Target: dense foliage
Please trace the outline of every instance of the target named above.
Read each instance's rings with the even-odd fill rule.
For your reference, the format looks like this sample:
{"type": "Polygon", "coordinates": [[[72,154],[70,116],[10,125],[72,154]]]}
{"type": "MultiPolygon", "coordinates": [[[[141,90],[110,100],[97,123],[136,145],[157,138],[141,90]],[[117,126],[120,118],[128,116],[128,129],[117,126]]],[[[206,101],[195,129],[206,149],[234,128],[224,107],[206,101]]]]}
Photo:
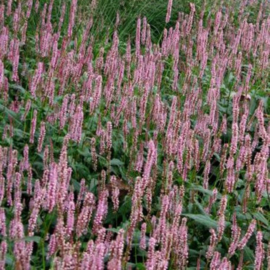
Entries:
{"type": "Polygon", "coordinates": [[[270,133],[270,75],[270,30],[269,1],[199,1],[190,4],[184,1],[144,0],[95,0],[89,1],[34,0],[8,1],[0,3],[0,111],[0,269],[87,269],[92,270],[149,269],[270,269],[270,177],[269,173],[270,133]]]}

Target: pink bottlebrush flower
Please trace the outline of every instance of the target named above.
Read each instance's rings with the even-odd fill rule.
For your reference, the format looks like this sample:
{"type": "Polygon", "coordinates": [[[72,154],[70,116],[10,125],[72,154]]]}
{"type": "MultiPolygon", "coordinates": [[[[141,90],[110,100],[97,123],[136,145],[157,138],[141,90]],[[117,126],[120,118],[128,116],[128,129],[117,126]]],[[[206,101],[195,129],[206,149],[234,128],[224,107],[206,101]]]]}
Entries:
{"type": "MultiPolygon", "coordinates": [[[[178,251],[178,257],[179,255],[178,262],[179,268],[181,269],[186,267],[188,262],[188,228],[186,224],[187,220],[186,218],[183,218],[179,229],[179,241],[180,247],[178,251]]],[[[169,259],[169,258],[170,257],[166,258],[169,259]]],[[[168,255],[169,257],[169,254],[168,255]]]]}
{"type": "Polygon", "coordinates": [[[240,169],[242,169],[244,165],[245,161],[245,154],[246,150],[244,145],[242,145],[240,149],[239,154],[236,161],[236,171],[240,171],[240,169]]]}
{"type": "Polygon", "coordinates": [[[43,62],[39,62],[36,70],[31,82],[30,89],[30,91],[33,97],[35,98],[36,96],[36,89],[39,83],[41,82],[42,74],[44,70],[44,64],[43,62]]]}
{"type": "Polygon", "coordinates": [[[25,106],[25,113],[22,115],[21,120],[24,121],[28,113],[31,108],[31,101],[32,100],[28,99],[25,106]]]}
{"type": "Polygon", "coordinates": [[[55,253],[57,249],[57,245],[56,236],[55,234],[52,234],[50,237],[48,248],[47,259],[48,259],[55,253]]]}
{"type": "Polygon", "coordinates": [[[111,122],[107,122],[107,126],[106,139],[107,150],[110,151],[112,146],[112,124],[111,122]]]}
{"type": "Polygon", "coordinates": [[[71,118],[71,123],[69,127],[69,130],[70,138],[74,141],[78,143],[80,142],[82,134],[82,128],[84,117],[84,115],[82,107],[78,105],[72,119],[71,118]]]}
{"type": "Polygon", "coordinates": [[[210,229],[211,236],[210,237],[210,246],[209,244],[208,249],[205,256],[206,256],[207,259],[211,259],[213,257],[215,249],[218,239],[216,233],[214,229],[210,229]]]}
{"type": "Polygon", "coordinates": [[[32,168],[30,165],[28,168],[27,174],[28,172],[27,181],[27,193],[28,195],[32,195],[32,168]]]}
{"type": "Polygon", "coordinates": [[[95,254],[93,256],[93,264],[96,268],[94,269],[104,269],[104,263],[105,249],[105,245],[102,243],[98,244],[95,248],[95,254]]]}
{"type": "Polygon", "coordinates": [[[120,229],[117,236],[116,240],[112,242],[112,248],[111,246],[112,252],[112,258],[108,263],[108,270],[121,270],[122,268],[122,260],[124,248],[124,230],[122,229],[120,229]]]}
{"type": "Polygon", "coordinates": [[[76,233],[77,237],[79,237],[87,232],[87,226],[91,218],[93,210],[95,206],[95,198],[93,194],[89,192],[87,192],[85,196],[85,197],[82,209],[79,215],[78,216],[76,227],[76,233]]]}
{"type": "Polygon", "coordinates": [[[1,26],[4,25],[5,11],[5,6],[6,5],[2,4],[0,6],[0,24],[1,26]]]}
{"type": "Polygon", "coordinates": [[[16,172],[15,174],[14,189],[15,189],[14,196],[14,201],[15,205],[16,205],[21,202],[22,192],[21,185],[21,181],[22,175],[20,173],[16,172]]]}
{"type": "Polygon", "coordinates": [[[257,220],[253,219],[250,224],[246,233],[240,242],[239,241],[238,248],[241,250],[243,250],[251,236],[254,231],[256,227],[256,221],[257,220]]]}
{"type": "Polygon", "coordinates": [[[36,196],[34,200],[33,207],[28,223],[28,235],[30,236],[34,236],[34,231],[36,227],[36,224],[38,216],[42,202],[43,199],[45,195],[45,189],[43,189],[39,191],[39,192],[36,196]]]}
{"type": "Polygon", "coordinates": [[[172,8],[173,0],[168,0],[168,3],[166,17],[165,22],[168,23],[170,21],[172,8]]]}
{"type": "Polygon", "coordinates": [[[208,185],[209,177],[210,169],[211,165],[210,160],[207,160],[204,171],[204,175],[203,186],[204,189],[208,189],[208,185]]]}
{"type": "Polygon", "coordinates": [[[269,240],[268,244],[266,257],[267,261],[267,268],[268,266],[267,270],[269,270],[270,268],[270,242],[269,240]]]}
{"type": "Polygon", "coordinates": [[[1,205],[5,195],[5,180],[4,175],[3,177],[1,172],[0,177],[0,205],[1,205]]]}
{"type": "Polygon", "coordinates": [[[9,39],[9,29],[7,27],[3,27],[2,29],[2,33],[0,35],[0,57],[2,60],[3,56],[7,55],[9,48],[8,49],[9,39]]]}
{"type": "Polygon", "coordinates": [[[44,169],[48,169],[49,157],[50,152],[49,147],[50,146],[46,145],[43,153],[43,163],[44,169]]]}
{"type": "Polygon", "coordinates": [[[190,7],[191,11],[188,17],[188,19],[185,31],[186,33],[186,35],[190,33],[192,26],[194,16],[195,12],[195,5],[192,3],[190,3],[190,7]]]}
{"type": "Polygon", "coordinates": [[[193,158],[195,165],[196,172],[198,172],[198,171],[200,167],[200,158],[201,160],[200,153],[199,142],[196,138],[194,141],[194,147],[193,145],[194,153],[194,158],[193,158]]]}
{"type": "Polygon", "coordinates": [[[155,164],[157,156],[157,151],[154,142],[151,140],[148,145],[149,148],[146,162],[144,167],[143,178],[143,184],[142,189],[144,190],[148,184],[149,179],[152,167],[155,164]]]}
{"type": "Polygon", "coordinates": [[[75,16],[77,8],[77,0],[72,0],[70,11],[69,19],[68,32],[68,37],[70,38],[72,36],[73,28],[75,24],[75,16]]]}
{"type": "Polygon", "coordinates": [[[120,191],[118,187],[117,186],[117,180],[115,176],[112,176],[110,179],[110,181],[112,185],[112,198],[114,211],[117,211],[119,207],[119,197],[120,191]]]}
{"type": "Polygon", "coordinates": [[[227,119],[225,114],[222,119],[222,124],[221,122],[220,130],[223,134],[227,134],[227,119]]]}
{"type": "Polygon", "coordinates": [[[214,23],[214,35],[216,35],[219,29],[221,21],[222,16],[222,12],[220,11],[219,10],[216,14],[215,20],[214,23]]]}
{"type": "Polygon", "coordinates": [[[34,137],[36,129],[37,115],[37,110],[34,110],[34,114],[32,120],[31,119],[31,124],[30,137],[29,141],[32,145],[34,142],[34,137]]]}
{"type": "Polygon", "coordinates": [[[75,209],[75,205],[73,201],[70,201],[69,203],[67,217],[67,225],[66,229],[67,228],[66,232],[68,237],[70,237],[72,232],[73,232],[74,228],[74,222],[75,216],[74,218],[75,209]]]}
{"type": "Polygon", "coordinates": [[[231,262],[227,259],[229,258],[224,257],[222,260],[220,265],[218,269],[223,270],[223,269],[226,270],[230,270],[232,269],[231,262]]]}
{"type": "Polygon", "coordinates": [[[106,136],[106,132],[102,129],[100,132],[100,143],[99,154],[102,155],[105,153],[105,144],[106,136]]]}
{"type": "Polygon", "coordinates": [[[206,213],[207,213],[209,214],[211,210],[212,206],[215,202],[216,201],[218,192],[216,188],[214,188],[212,192],[212,196],[210,198],[208,206],[204,209],[206,213]]]}
{"type": "Polygon", "coordinates": [[[7,197],[7,201],[9,205],[13,205],[12,196],[13,183],[13,179],[12,179],[14,175],[15,169],[17,165],[17,154],[18,154],[17,150],[14,150],[10,152],[10,156],[9,163],[7,170],[6,176],[7,182],[6,191],[7,197]]]}
{"type": "Polygon", "coordinates": [[[103,191],[102,190],[99,196],[98,204],[96,214],[93,225],[93,233],[95,233],[96,234],[101,226],[104,218],[106,217],[108,209],[108,201],[107,203],[108,195],[108,191],[106,190],[103,191]]]}
{"type": "Polygon", "coordinates": [[[42,120],[40,127],[40,133],[38,141],[38,152],[40,153],[42,150],[43,142],[45,137],[46,131],[45,121],[44,123],[42,120]]]}
{"type": "Polygon", "coordinates": [[[238,245],[241,234],[241,229],[237,226],[236,219],[236,214],[234,214],[233,219],[233,224],[231,229],[232,235],[232,239],[228,250],[228,254],[231,256],[233,256],[234,255],[238,245]]]}
{"type": "Polygon", "coordinates": [[[211,141],[211,133],[209,129],[208,128],[205,132],[204,142],[204,146],[202,155],[203,161],[206,161],[208,157],[209,153],[209,148],[211,141]]]}
{"type": "Polygon", "coordinates": [[[117,188],[113,188],[112,192],[112,196],[113,206],[114,211],[117,211],[119,207],[119,197],[118,199],[120,192],[119,188],[115,187],[117,188]]]}
{"type": "Polygon", "coordinates": [[[145,45],[146,39],[147,25],[147,21],[146,17],[143,17],[143,27],[141,33],[141,42],[144,46],[145,45]]]}
{"type": "Polygon", "coordinates": [[[74,255],[70,252],[63,255],[62,263],[62,267],[60,268],[65,269],[74,269],[76,264],[75,260],[75,256],[72,256],[74,255]]]}
{"type": "Polygon", "coordinates": [[[47,201],[49,213],[52,212],[52,211],[54,207],[57,202],[56,201],[56,197],[57,179],[58,178],[57,173],[58,166],[56,163],[52,163],[50,166],[50,174],[48,186],[47,196],[47,201]]]}
{"type": "Polygon", "coordinates": [[[215,252],[212,258],[210,265],[210,270],[214,270],[219,269],[220,263],[221,263],[220,258],[221,256],[219,252],[215,252]]]}
{"type": "Polygon", "coordinates": [[[30,17],[33,4],[33,0],[28,0],[27,3],[27,7],[26,18],[29,19],[30,17]]]}
{"type": "Polygon", "coordinates": [[[238,138],[238,127],[237,123],[233,123],[232,128],[232,134],[231,145],[230,152],[231,154],[235,154],[237,150],[238,138]]]}
{"type": "Polygon", "coordinates": [[[98,107],[101,97],[102,91],[102,76],[98,76],[95,81],[95,85],[93,97],[92,101],[90,103],[90,113],[93,114],[95,109],[98,107]]]}
{"type": "Polygon", "coordinates": [[[7,236],[6,229],[6,217],[4,208],[0,208],[0,231],[1,235],[5,237],[7,236]]]}
{"type": "Polygon", "coordinates": [[[262,153],[258,156],[258,153],[255,158],[255,168],[257,168],[257,177],[255,187],[256,191],[257,203],[260,203],[262,196],[263,192],[266,188],[267,178],[267,158],[264,157],[262,153]],[[257,155],[259,160],[257,164],[256,159],[257,155]]]}
{"type": "Polygon", "coordinates": [[[219,216],[217,231],[218,233],[218,239],[220,242],[224,233],[225,227],[225,215],[223,214],[219,216]]]}
{"type": "Polygon", "coordinates": [[[144,189],[143,191],[142,187],[142,179],[141,177],[137,177],[135,183],[135,185],[132,197],[132,207],[130,217],[131,222],[127,232],[127,240],[128,244],[130,244],[132,239],[135,228],[138,222],[141,221],[142,217],[143,217],[142,208],[142,197],[144,189]]]}
{"type": "Polygon", "coordinates": [[[17,33],[19,29],[20,18],[21,14],[21,3],[19,3],[17,8],[15,10],[13,14],[13,29],[14,33],[17,33]]]}
{"type": "Polygon", "coordinates": [[[233,122],[236,126],[237,125],[239,116],[239,99],[238,95],[235,95],[233,98],[233,122]]]}
{"type": "Polygon", "coordinates": [[[23,155],[24,155],[23,162],[23,166],[24,170],[28,170],[30,164],[29,163],[29,147],[27,144],[24,146],[23,155]]]}
{"type": "Polygon", "coordinates": [[[96,140],[93,136],[93,138],[91,138],[91,154],[93,166],[94,171],[98,170],[97,169],[97,162],[98,164],[96,149],[96,140]]]}
{"type": "Polygon", "coordinates": [[[90,268],[91,263],[90,260],[90,256],[87,252],[83,252],[81,263],[79,270],[80,269],[85,269],[89,270],[90,268]]]}
{"type": "Polygon", "coordinates": [[[220,202],[220,207],[218,212],[218,216],[224,215],[225,213],[225,212],[227,205],[227,195],[223,195],[220,202]]]}
{"type": "Polygon", "coordinates": [[[13,70],[12,76],[12,80],[16,82],[18,82],[19,79],[18,74],[19,56],[20,58],[19,53],[19,40],[15,39],[14,41],[12,57],[12,63],[13,67],[12,72],[13,70]]]}
{"type": "Polygon", "coordinates": [[[66,123],[67,117],[67,112],[69,97],[68,95],[65,95],[63,100],[61,109],[59,115],[60,129],[63,129],[66,123]]]}
{"type": "Polygon", "coordinates": [[[13,0],[8,0],[7,7],[7,14],[6,12],[7,16],[10,16],[12,12],[12,4],[13,0]]]}
{"type": "Polygon", "coordinates": [[[4,72],[4,65],[2,61],[1,60],[0,58],[0,87],[1,91],[4,85],[4,77],[5,79],[4,72]]]}
{"type": "Polygon", "coordinates": [[[160,235],[159,235],[157,240],[161,239],[161,243],[162,241],[163,243],[166,236],[166,232],[165,232],[167,228],[166,223],[167,223],[167,219],[166,218],[169,207],[169,199],[167,195],[165,195],[164,197],[163,195],[162,201],[160,217],[159,224],[158,226],[160,235]]]}
{"type": "Polygon", "coordinates": [[[104,243],[105,241],[106,233],[106,229],[103,227],[101,227],[98,231],[96,240],[95,241],[95,245],[98,245],[100,243],[104,243]]]}
{"type": "Polygon", "coordinates": [[[166,133],[167,137],[172,131],[173,126],[175,121],[177,110],[176,112],[177,102],[177,97],[175,96],[174,95],[171,106],[171,111],[168,125],[167,130],[167,135],[166,133]]]}
{"type": "Polygon", "coordinates": [[[140,47],[141,31],[141,18],[138,18],[137,22],[136,35],[136,57],[138,58],[140,55],[140,47]]]}
{"type": "Polygon", "coordinates": [[[239,132],[239,140],[242,145],[244,141],[245,130],[246,128],[246,124],[248,115],[248,108],[246,103],[245,106],[245,113],[242,115],[240,123],[239,132]]]}
{"type": "Polygon", "coordinates": [[[5,240],[1,242],[0,247],[0,269],[5,269],[6,255],[8,247],[7,243],[5,240]]]}
{"type": "Polygon", "coordinates": [[[256,237],[256,245],[255,260],[254,264],[255,268],[253,269],[259,270],[263,269],[263,265],[264,255],[264,249],[262,239],[263,239],[263,235],[261,231],[258,231],[256,237]]]}
{"type": "Polygon", "coordinates": [[[141,227],[141,232],[140,247],[142,249],[146,249],[146,234],[145,236],[146,232],[147,224],[145,223],[143,223],[141,227]]]}
{"type": "Polygon", "coordinates": [[[104,65],[104,47],[101,47],[99,51],[99,54],[95,62],[95,68],[98,70],[102,70],[104,65]]]}
{"type": "Polygon", "coordinates": [[[148,250],[147,257],[146,265],[147,269],[149,269],[154,270],[155,264],[155,251],[156,239],[152,237],[149,240],[148,250]]]}
{"type": "Polygon", "coordinates": [[[80,183],[80,190],[78,195],[76,208],[80,208],[82,203],[84,200],[86,192],[86,186],[85,179],[82,179],[80,183]]]}
{"type": "Polygon", "coordinates": [[[66,5],[64,2],[61,7],[61,13],[58,24],[58,31],[56,32],[60,33],[63,23],[66,10],[66,5]]]}
{"type": "Polygon", "coordinates": [[[233,156],[230,156],[227,162],[227,171],[226,186],[227,189],[229,193],[233,192],[233,190],[235,183],[236,180],[235,179],[234,162],[233,156]]]}
{"type": "Polygon", "coordinates": [[[4,153],[4,149],[1,145],[0,147],[0,170],[1,174],[2,174],[4,167],[4,162],[5,158],[4,153]]]}
{"type": "Polygon", "coordinates": [[[24,230],[22,222],[20,221],[20,217],[16,218],[18,219],[15,218],[10,222],[9,235],[11,239],[20,239],[24,237],[24,230]]]}

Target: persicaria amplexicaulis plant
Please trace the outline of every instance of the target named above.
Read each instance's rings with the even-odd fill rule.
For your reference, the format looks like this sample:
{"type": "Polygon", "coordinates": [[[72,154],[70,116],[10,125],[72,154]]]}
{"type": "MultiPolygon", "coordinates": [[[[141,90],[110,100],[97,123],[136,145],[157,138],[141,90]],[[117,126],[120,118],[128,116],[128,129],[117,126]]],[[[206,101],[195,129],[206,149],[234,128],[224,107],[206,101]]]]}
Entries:
{"type": "Polygon", "coordinates": [[[129,16],[141,1],[124,1],[116,8],[110,9],[110,1],[92,1],[86,5],[83,1],[17,1],[7,0],[0,3],[0,205],[0,269],[107,269],[111,270],[132,269],[258,269],[270,269],[269,195],[270,191],[269,159],[270,151],[269,93],[270,49],[270,7],[267,1],[241,1],[188,4],[182,9],[176,1],[146,3],[154,10],[151,17],[145,8],[135,16],[129,16]],[[110,15],[108,10],[116,10],[113,24],[110,15]]]}

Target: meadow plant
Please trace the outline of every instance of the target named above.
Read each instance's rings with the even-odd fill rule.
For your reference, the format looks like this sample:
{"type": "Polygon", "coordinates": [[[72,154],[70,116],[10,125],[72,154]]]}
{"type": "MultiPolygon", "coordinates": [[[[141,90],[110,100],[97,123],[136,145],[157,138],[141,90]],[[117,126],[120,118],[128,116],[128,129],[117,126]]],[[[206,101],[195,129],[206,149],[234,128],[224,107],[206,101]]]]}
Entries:
{"type": "Polygon", "coordinates": [[[86,269],[91,270],[150,269],[211,269],[215,270],[236,269],[270,269],[270,177],[269,173],[270,135],[270,83],[270,22],[268,1],[233,1],[228,4],[216,1],[210,9],[205,3],[198,8],[193,2],[188,5],[189,13],[179,11],[177,19],[173,16],[175,1],[169,0],[164,15],[164,30],[159,41],[152,39],[154,30],[147,16],[140,16],[133,23],[135,34],[126,38],[120,31],[122,21],[120,9],[112,28],[101,41],[97,29],[102,20],[96,20],[95,13],[101,1],[93,1],[88,6],[76,1],[17,1],[7,0],[0,3],[0,108],[1,112],[0,169],[0,269],[86,269]],[[85,9],[91,11],[85,19],[85,9]]]}

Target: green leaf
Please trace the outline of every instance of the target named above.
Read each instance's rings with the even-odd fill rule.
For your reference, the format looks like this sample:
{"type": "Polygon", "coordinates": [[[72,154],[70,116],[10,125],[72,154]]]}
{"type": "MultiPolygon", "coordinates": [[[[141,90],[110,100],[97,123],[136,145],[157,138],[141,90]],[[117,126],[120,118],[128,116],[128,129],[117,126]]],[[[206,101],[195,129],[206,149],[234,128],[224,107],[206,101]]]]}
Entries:
{"type": "Polygon", "coordinates": [[[202,205],[195,199],[195,203],[202,214],[206,214],[206,213],[202,205]]]}
{"type": "Polygon", "coordinates": [[[118,233],[121,228],[107,228],[106,230],[111,232],[118,233]]]}
{"type": "Polygon", "coordinates": [[[144,264],[142,263],[137,263],[136,265],[136,269],[141,270],[145,270],[146,268],[144,264]]]}
{"type": "Polygon", "coordinates": [[[201,224],[209,228],[217,228],[217,223],[216,221],[212,219],[208,216],[200,214],[181,214],[184,216],[188,217],[192,219],[196,222],[201,224]]]}
{"type": "Polygon", "coordinates": [[[122,166],[124,163],[118,159],[113,159],[110,161],[110,165],[113,166],[122,166]]]}
{"type": "Polygon", "coordinates": [[[88,148],[84,148],[83,150],[78,149],[78,153],[83,156],[86,157],[91,156],[91,154],[88,148]]]}
{"type": "Polygon", "coordinates": [[[251,262],[249,263],[254,262],[254,254],[252,250],[247,246],[244,248],[244,260],[249,262],[251,262]]]}
{"type": "Polygon", "coordinates": [[[11,265],[13,264],[14,260],[14,259],[11,255],[7,254],[6,255],[6,264],[11,265]]]}
{"type": "Polygon", "coordinates": [[[190,190],[199,191],[203,193],[207,194],[211,196],[213,195],[213,192],[210,190],[205,189],[201,186],[199,186],[191,184],[190,190]]]}
{"type": "Polygon", "coordinates": [[[14,90],[19,90],[20,92],[24,94],[26,91],[22,86],[14,84],[9,84],[9,88],[16,89],[14,90]]]}
{"type": "Polygon", "coordinates": [[[266,225],[268,227],[269,227],[269,223],[267,219],[266,219],[262,213],[258,212],[253,214],[254,218],[260,221],[266,225]]]}
{"type": "Polygon", "coordinates": [[[30,236],[32,237],[29,236],[27,237],[26,237],[23,239],[27,242],[34,242],[39,243],[41,239],[41,237],[37,236],[30,236]]]}

